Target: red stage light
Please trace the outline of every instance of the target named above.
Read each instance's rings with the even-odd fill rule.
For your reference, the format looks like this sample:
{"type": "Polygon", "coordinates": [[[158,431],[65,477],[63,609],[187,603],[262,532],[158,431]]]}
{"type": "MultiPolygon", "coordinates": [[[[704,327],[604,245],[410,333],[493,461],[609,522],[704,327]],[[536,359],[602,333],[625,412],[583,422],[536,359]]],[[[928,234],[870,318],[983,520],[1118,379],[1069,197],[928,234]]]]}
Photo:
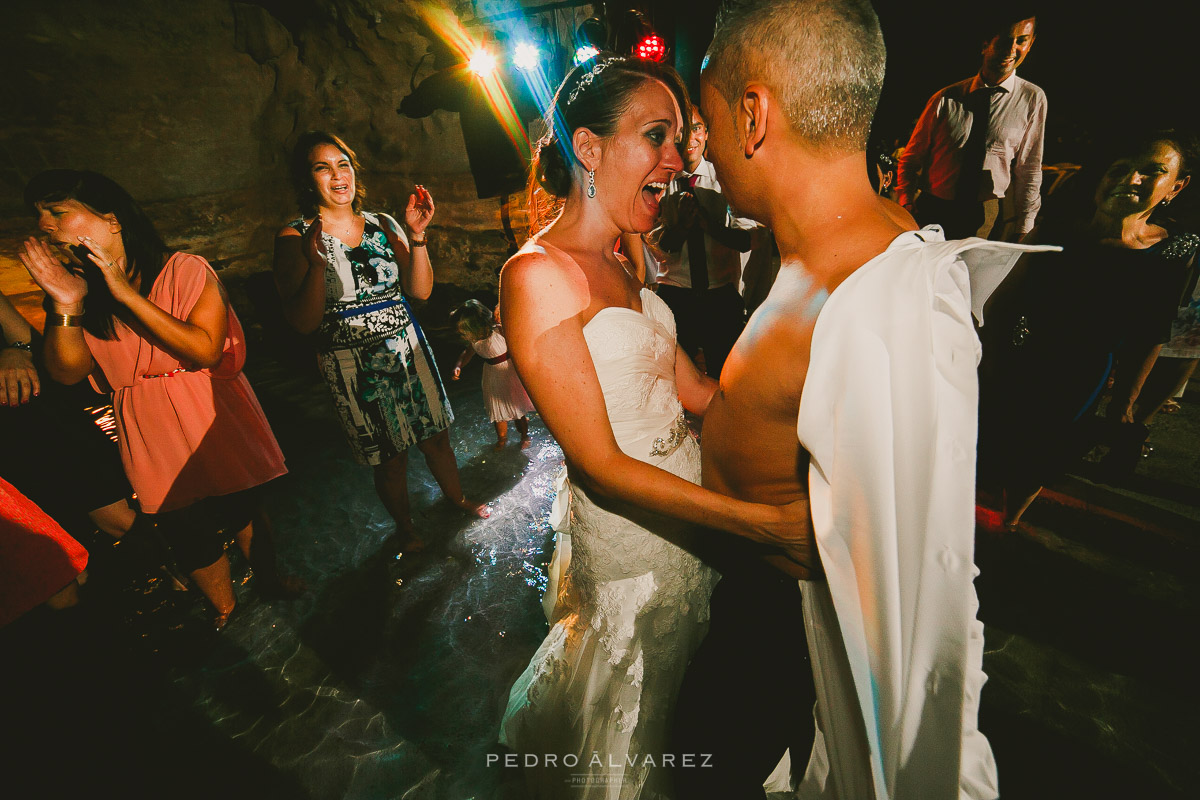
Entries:
{"type": "Polygon", "coordinates": [[[667,50],[665,41],[657,33],[650,33],[642,38],[634,47],[634,55],[639,58],[656,62],[660,62],[664,60],[667,50]]]}

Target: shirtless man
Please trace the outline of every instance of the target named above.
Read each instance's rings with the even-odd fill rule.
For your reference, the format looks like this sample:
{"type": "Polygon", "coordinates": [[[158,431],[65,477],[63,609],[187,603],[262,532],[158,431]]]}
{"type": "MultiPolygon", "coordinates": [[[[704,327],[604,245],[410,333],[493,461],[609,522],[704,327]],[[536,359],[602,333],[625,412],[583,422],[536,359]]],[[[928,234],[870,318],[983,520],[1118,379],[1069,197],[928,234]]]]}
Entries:
{"type": "MultiPolygon", "coordinates": [[[[733,27],[747,24],[722,15],[701,83],[703,114],[710,122],[709,156],[736,212],[768,225],[776,237],[783,263],[768,297],[752,316],[728,358],[703,425],[703,485],[733,496],[780,504],[806,497],[809,457],[796,436],[797,413],[806,376],[813,329],[824,300],[839,283],[902,232],[917,227],[902,208],[876,195],[867,180],[865,143],[883,77],[883,43],[877,32],[852,31],[854,92],[865,98],[862,107],[834,115],[833,121],[803,118],[805,106],[823,104],[815,86],[792,89],[773,80],[737,85],[767,58],[778,66],[763,72],[786,80],[813,72],[834,81],[839,68],[831,39],[811,43],[802,62],[785,61],[782,53],[764,50],[759,58],[724,51],[733,27]],[[800,111],[799,127],[784,98],[800,111]]],[[[821,578],[815,550],[763,557],[779,570],[754,565],[741,545],[739,558],[724,557],[721,582],[713,593],[711,629],[688,674],[677,723],[680,751],[713,752],[711,770],[677,771],[681,796],[702,796],[705,786],[720,789],[711,796],[763,797],[763,783],[786,749],[801,768],[813,741],[812,725],[802,724],[815,699],[809,673],[799,579],[821,578]],[[753,678],[731,687],[731,675],[744,674],[751,668],[753,678]]],[[[778,23],[808,41],[817,37],[796,27],[794,20],[809,24],[817,13],[836,18],[836,9],[807,10],[814,3],[785,3],[778,23]]]]}
{"type": "Polygon", "coordinates": [[[703,484],[718,491],[758,502],[787,503],[811,494],[816,554],[799,549],[773,563],[801,581],[781,582],[742,560],[726,568],[713,596],[711,630],[688,676],[676,724],[678,748],[713,753],[711,770],[676,771],[681,796],[762,797],[762,783],[787,746],[796,764],[804,764],[812,738],[812,687],[804,656],[806,628],[816,681],[817,719],[823,738],[809,771],[804,797],[958,797],[960,752],[965,797],[994,797],[994,766],[986,740],[974,729],[983,654],[981,626],[974,620],[973,481],[978,343],[973,330],[967,264],[936,232],[920,232],[905,210],[873,192],[867,177],[866,141],[884,77],[885,49],[876,16],[867,0],[746,0],[721,13],[700,81],[703,113],[710,125],[709,154],[732,207],[773,230],[783,263],[774,285],[727,359],[703,428],[703,484]]]}

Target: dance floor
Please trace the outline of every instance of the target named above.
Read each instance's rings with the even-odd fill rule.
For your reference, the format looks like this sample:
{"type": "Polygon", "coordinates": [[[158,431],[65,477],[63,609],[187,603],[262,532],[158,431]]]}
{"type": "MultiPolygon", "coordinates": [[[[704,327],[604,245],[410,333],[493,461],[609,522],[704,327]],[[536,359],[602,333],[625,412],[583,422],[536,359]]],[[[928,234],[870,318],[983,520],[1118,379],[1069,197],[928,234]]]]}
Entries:
{"type": "MultiPolygon", "coordinates": [[[[248,371],[287,455],[290,472],[270,500],[285,568],[307,581],[309,592],[290,600],[259,597],[245,564],[235,562],[241,611],[219,636],[204,629],[207,610],[191,593],[173,592],[165,580],[137,581],[122,575],[117,553],[95,557],[88,607],[64,616],[37,615],[3,634],[4,706],[0,711],[13,746],[4,748],[0,795],[45,798],[65,792],[124,797],[437,798],[460,800],[518,796],[499,769],[486,765],[509,688],[547,629],[540,603],[552,538],[546,519],[562,452],[535,418],[532,447],[492,452],[493,430],[484,413],[476,362],[449,388],[456,418],[452,437],[469,495],[490,502],[490,520],[471,520],[442,500],[420,456],[410,459],[410,481],[417,526],[432,543],[425,553],[397,557],[389,542],[391,523],[373,493],[369,472],[350,459],[325,389],[300,355],[254,361],[248,371]]],[[[978,582],[988,640],[981,726],[995,747],[1005,798],[1176,797],[1197,779],[1194,668],[1196,559],[1175,560],[1164,550],[1093,546],[1125,534],[1067,510],[1042,515],[1037,533],[1009,536],[980,533],[978,582]]],[[[456,344],[439,341],[440,363],[452,364],[456,344]]]]}

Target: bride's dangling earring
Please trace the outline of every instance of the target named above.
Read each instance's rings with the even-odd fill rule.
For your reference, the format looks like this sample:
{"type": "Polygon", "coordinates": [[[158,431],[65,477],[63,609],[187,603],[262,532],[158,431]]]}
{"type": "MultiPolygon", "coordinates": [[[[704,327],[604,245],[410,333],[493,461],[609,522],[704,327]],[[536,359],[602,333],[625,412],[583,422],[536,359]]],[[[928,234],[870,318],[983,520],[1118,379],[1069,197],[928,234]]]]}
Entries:
{"type": "Polygon", "coordinates": [[[594,169],[588,171],[588,179],[587,196],[590,198],[595,198],[596,194],[595,177],[595,172],[594,169]]]}

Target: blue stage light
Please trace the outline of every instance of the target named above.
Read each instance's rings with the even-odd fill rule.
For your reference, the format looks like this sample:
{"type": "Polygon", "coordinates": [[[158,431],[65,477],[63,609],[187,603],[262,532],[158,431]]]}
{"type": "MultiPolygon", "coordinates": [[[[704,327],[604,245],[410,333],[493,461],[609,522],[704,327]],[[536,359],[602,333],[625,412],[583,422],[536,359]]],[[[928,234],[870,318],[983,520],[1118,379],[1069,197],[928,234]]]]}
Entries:
{"type": "Polygon", "coordinates": [[[515,47],[513,52],[512,61],[513,65],[518,69],[524,71],[529,71],[537,68],[541,61],[542,56],[540,50],[533,44],[526,42],[520,42],[515,47]]]}

